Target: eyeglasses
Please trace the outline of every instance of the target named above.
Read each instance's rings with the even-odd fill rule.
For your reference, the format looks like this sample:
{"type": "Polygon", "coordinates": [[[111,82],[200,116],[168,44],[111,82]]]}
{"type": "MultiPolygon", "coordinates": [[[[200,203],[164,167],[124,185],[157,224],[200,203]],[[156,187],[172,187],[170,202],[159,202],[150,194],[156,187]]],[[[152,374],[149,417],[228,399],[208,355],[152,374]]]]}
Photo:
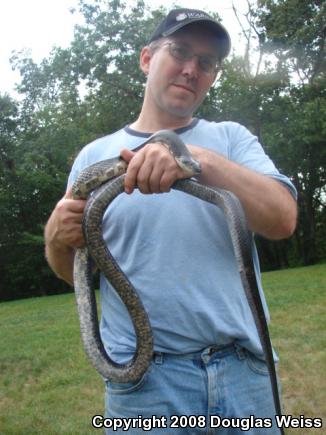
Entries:
{"type": "Polygon", "coordinates": [[[189,46],[178,43],[172,42],[167,42],[162,45],[167,45],[169,49],[169,53],[172,57],[181,62],[186,62],[191,60],[192,58],[197,57],[198,61],[198,65],[202,72],[203,72],[207,75],[215,74],[221,71],[221,65],[219,59],[211,55],[201,55],[195,54],[189,46]]]}

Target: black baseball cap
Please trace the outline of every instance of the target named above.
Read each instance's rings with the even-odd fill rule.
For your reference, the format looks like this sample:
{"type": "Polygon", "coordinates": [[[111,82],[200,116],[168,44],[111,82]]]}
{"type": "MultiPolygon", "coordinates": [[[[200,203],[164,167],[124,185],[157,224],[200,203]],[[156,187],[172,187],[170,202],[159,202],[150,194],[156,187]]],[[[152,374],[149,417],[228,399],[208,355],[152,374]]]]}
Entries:
{"type": "Polygon", "coordinates": [[[160,38],[169,36],[178,30],[192,23],[202,23],[214,33],[219,41],[222,59],[224,58],[229,54],[231,47],[231,40],[228,32],[223,26],[204,11],[193,9],[186,9],[172,9],[156,28],[149,41],[150,43],[160,38]]]}

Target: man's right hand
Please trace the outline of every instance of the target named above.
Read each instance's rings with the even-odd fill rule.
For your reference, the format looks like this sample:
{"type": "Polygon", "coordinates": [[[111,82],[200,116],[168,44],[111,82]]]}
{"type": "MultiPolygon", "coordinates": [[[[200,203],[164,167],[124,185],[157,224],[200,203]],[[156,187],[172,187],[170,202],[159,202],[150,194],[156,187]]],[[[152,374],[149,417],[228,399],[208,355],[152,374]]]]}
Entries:
{"type": "Polygon", "coordinates": [[[73,262],[75,249],[85,245],[85,241],[82,230],[82,222],[84,209],[86,204],[86,200],[73,200],[71,189],[69,189],[64,196],[56,205],[46,225],[45,230],[46,257],[50,266],[57,276],[63,279],[70,284],[73,285],[73,262]]]}
{"type": "Polygon", "coordinates": [[[78,248],[85,245],[85,241],[83,236],[82,227],[83,212],[86,204],[86,200],[73,200],[71,189],[69,189],[64,196],[56,205],[50,217],[45,230],[45,237],[47,243],[56,247],[64,246],[72,248],[78,248]]]}

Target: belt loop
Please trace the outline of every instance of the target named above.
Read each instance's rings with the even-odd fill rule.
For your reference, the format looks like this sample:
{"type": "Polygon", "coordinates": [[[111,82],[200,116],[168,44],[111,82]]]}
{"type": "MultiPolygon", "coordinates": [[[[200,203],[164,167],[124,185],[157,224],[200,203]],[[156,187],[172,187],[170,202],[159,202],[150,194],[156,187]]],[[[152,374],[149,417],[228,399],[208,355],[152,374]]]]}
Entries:
{"type": "Polygon", "coordinates": [[[236,352],[239,359],[240,360],[244,360],[246,357],[246,350],[237,344],[234,344],[234,347],[236,352]]]}
{"type": "Polygon", "coordinates": [[[163,364],[164,360],[163,353],[159,352],[155,352],[153,358],[155,364],[159,364],[159,365],[163,364]]]}

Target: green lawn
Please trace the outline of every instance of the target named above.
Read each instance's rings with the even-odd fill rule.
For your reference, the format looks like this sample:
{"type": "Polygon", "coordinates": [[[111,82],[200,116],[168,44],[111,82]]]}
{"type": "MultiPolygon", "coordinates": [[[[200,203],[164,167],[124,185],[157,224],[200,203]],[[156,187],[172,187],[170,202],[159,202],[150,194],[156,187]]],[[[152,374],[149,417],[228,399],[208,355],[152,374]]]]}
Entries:
{"type": "Polygon", "coordinates": [[[263,274],[263,281],[271,312],[271,325],[270,329],[274,344],[280,356],[280,371],[283,387],[283,396],[285,408],[285,413],[300,416],[323,418],[323,428],[314,430],[304,429],[293,429],[288,431],[289,433],[302,434],[312,433],[326,434],[326,264],[303,268],[291,269],[263,274]]]}
{"type": "MultiPolygon", "coordinates": [[[[81,344],[74,295],[63,295],[0,303],[0,434],[34,434],[86,434],[103,432],[91,428],[91,416],[103,413],[103,387],[101,379],[85,358],[81,344]]],[[[271,331],[273,342],[281,358],[280,371],[283,387],[286,414],[310,417],[322,417],[326,425],[326,288],[326,264],[316,266],[265,273],[263,277],[266,294],[269,302],[272,320],[271,331]]],[[[324,428],[312,431],[308,429],[292,429],[287,433],[326,433],[324,428]]]]}

